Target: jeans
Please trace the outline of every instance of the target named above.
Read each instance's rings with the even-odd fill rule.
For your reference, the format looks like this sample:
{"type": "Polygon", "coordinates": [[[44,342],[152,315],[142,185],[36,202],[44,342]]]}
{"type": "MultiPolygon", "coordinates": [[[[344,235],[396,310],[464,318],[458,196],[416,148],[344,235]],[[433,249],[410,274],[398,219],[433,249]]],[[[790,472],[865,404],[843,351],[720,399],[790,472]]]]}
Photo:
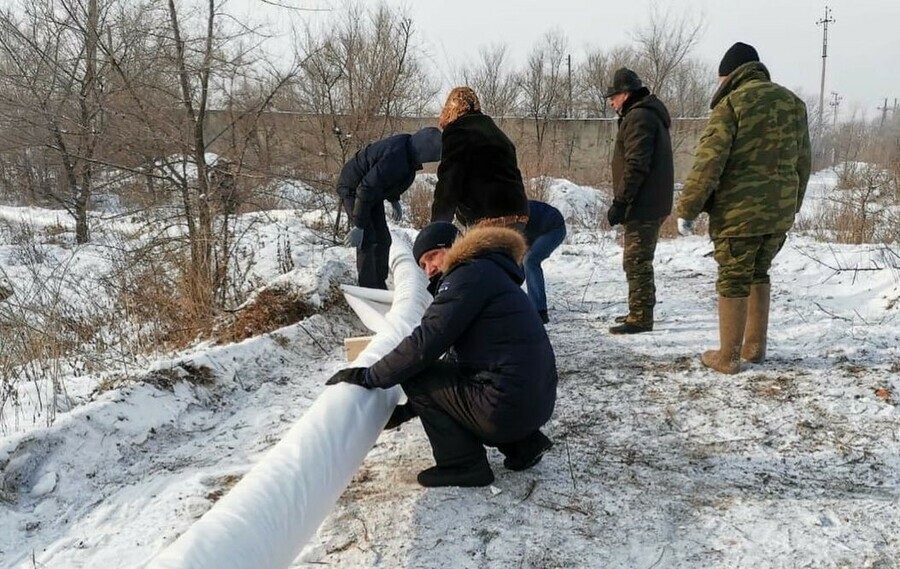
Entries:
{"type": "Polygon", "coordinates": [[[540,264],[563,242],[566,236],[566,229],[563,225],[539,236],[531,245],[524,259],[523,264],[526,280],[527,294],[538,311],[547,311],[547,304],[544,275],[540,264]]]}

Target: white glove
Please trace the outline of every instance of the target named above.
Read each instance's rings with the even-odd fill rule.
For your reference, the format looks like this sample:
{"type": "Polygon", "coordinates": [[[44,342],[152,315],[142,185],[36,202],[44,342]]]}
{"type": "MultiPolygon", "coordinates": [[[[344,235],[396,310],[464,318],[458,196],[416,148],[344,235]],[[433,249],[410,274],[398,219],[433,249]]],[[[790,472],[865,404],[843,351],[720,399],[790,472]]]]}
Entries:
{"type": "Polygon", "coordinates": [[[693,233],[695,221],[693,220],[686,220],[682,218],[677,218],[677,228],[680,235],[685,236],[691,236],[693,233]]]}
{"type": "Polygon", "coordinates": [[[403,214],[401,203],[398,201],[389,202],[393,209],[393,213],[392,218],[394,222],[398,222],[402,220],[403,214]]]}

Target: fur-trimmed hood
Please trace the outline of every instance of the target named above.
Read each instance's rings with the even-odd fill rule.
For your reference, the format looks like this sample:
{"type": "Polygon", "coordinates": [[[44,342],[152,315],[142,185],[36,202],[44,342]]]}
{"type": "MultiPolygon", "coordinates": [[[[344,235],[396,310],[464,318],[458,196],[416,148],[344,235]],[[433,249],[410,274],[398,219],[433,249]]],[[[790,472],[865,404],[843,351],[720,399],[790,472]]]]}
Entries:
{"type": "Polygon", "coordinates": [[[490,253],[499,253],[504,254],[514,262],[517,268],[521,266],[527,247],[523,236],[517,231],[501,227],[476,227],[468,230],[466,234],[456,240],[446,256],[441,272],[445,275],[458,266],[471,261],[478,257],[482,257],[490,253]]]}

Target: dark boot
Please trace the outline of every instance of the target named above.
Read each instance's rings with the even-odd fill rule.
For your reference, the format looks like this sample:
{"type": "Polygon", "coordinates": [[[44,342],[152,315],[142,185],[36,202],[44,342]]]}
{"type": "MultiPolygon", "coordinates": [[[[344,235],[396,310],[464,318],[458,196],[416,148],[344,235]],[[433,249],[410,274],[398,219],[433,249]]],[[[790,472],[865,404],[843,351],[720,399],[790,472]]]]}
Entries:
{"type": "Polygon", "coordinates": [[[498,449],[505,455],[504,466],[509,469],[515,471],[521,471],[532,467],[539,463],[546,452],[552,448],[553,442],[539,430],[533,433],[522,440],[511,444],[499,445],[498,449]]]}
{"type": "Polygon", "coordinates": [[[701,355],[701,362],[705,366],[725,374],[734,374],[741,371],[741,352],[747,316],[747,298],[730,298],[720,296],[718,300],[720,350],[708,350],[701,355]]]}
{"type": "Polygon", "coordinates": [[[747,318],[741,355],[744,360],[754,363],[760,363],[764,361],[766,355],[767,341],[767,333],[770,303],[770,284],[757,284],[751,286],[747,309],[747,318]]]}
{"type": "Polygon", "coordinates": [[[481,456],[478,460],[460,464],[442,466],[438,465],[421,471],[417,477],[418,483],[424,487],[443,487],[447,486],[464,487],[480,487],[489,485],[495,480],[494,475],[485,456],[481,456]]]}
{"type": "Polygon", "coordinates": [[[615,326],[609,328],[609,332],[614,335],[627,334],[633,334],[652,331],[653,329],[653,323],[640,323],[627,321],[619,325],[615,326]]]}
{"type": "Polygon", "coordinates": [[[614,318],[614,322],[617,323],[621,324],[626,322],[628,317],[628,314],[624,315],[618,316],[614,318]]]}

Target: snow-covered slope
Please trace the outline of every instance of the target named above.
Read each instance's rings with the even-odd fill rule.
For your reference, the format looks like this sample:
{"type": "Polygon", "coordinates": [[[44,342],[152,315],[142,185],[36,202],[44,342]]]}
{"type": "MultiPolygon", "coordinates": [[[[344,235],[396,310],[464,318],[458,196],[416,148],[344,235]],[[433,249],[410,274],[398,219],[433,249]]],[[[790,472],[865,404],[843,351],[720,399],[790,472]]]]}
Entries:
{"type": "MultiPolygon", "coordinates": [[[[559,401],[547,431],[557,444],[540,465],[524,473],[507,472],[495,450],[489,456],[498,478],[491,489],[423,489],[415,483],[415,473],[431,464],[429,446],[417,421],[382,435],[336,509],[293,566],[386,567],[895,567],[900,554],[900,326],[900,263],[890,250],[880,246],[836,246],[792,235],[774,266],[769,360],[732,377],[711,373],[699,365],[699,351],[716,345],[715,268],[708,239],[700,236],[661,241],[655,261],[659,302],[654,332],[624,338],[607,334],[614,316],[625,312],[626,285],[621,269],[621,242],[615,233],[591,231],[585,223],[545,264],[552,320],[548,327],[560,371],[559,401]]],[[[227,346],[202,346],[153,364],[147,383],[118,388],[84,400],[49,427],[29,426],[0,439],[3,499],[0,516],[0,567],[42,567],[141,567],[218,499],[300,416],[341,362],[339,343],[355,324],[342,313],[325,313],[262,337],[227,346]]],[[[600,193],[562,181],[550,183],[550,200],[586,218],[603,212],[600,193]]],[[[351,252],[337,248],[313,254],[295,270],[347,277],[339,268],[323,272],[323,263],[351,267],[351,252]]],[[[294,255],[305,254],[305,245],[293,243],[294,255]]]]}

